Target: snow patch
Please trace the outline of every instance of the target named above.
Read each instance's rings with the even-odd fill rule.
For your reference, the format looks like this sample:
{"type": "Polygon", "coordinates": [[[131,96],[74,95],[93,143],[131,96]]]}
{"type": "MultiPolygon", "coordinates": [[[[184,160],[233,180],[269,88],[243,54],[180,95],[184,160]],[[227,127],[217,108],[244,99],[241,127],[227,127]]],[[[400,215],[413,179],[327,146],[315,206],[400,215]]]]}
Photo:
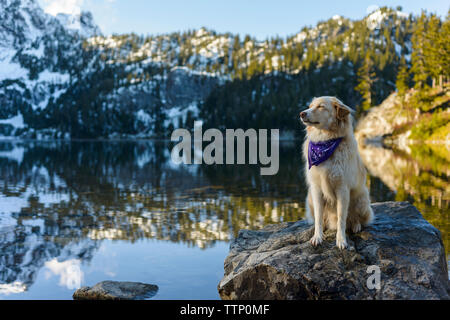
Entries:
{"type": "Polygon", "coordinates": [[[15,129],[24,128],[25,126],[25,125],[22,114],[19,112],[17,115],[11,118],[7,119],[0,120],[0,124],[8,124],[12,125],[15,129]]]}
{"type": "Polygon", "coordinates": [[[0,284],[0,294],[3,295],[15,294],[25,292],[27,289],[26,285],[23,283],[19,281],[15,281],[15,282],[7,284],[0,284]]]}

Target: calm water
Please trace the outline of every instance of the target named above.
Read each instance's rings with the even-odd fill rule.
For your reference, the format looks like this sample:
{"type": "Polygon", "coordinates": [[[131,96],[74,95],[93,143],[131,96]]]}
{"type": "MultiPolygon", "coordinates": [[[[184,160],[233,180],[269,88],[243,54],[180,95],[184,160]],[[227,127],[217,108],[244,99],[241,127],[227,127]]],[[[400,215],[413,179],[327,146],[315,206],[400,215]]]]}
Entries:
{"type": "MultiPolygon", "coordinates": [[[[299,219],[304,215],[305,186],[301,169],[300,142],[287,142],[280,145],[280,170],[276,176],[260,176],[259,166],[198,166],[174,165],[170,160],[170,144],[163,142],[148,141],[134,142],[0,142],[0,299],[69,299],[76,288],[106,280],[139,281],[159,285],[159,291],[152,299],[218,299],[217,285],[223,274],[223,262],[228,252],[229,242],[241,228],[259,229],[268,224],[299,219]]],[[[449,246],[449,194],[448,179],[450,172],[448,152],[443,156],[428,150],[428,155],[418,157],[370,147],[361,150],[371,174],[369,184],[373,201],[396,200],[409,200],[419,207],[427,219],[441,230],[447,250],[449,246]]]]}

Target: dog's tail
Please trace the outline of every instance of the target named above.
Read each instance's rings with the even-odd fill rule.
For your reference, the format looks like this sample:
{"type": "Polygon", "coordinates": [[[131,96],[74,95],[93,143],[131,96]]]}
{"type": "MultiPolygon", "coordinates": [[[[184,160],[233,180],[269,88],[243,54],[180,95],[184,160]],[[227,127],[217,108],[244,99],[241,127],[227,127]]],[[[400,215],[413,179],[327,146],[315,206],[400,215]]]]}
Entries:
{"type": "Polygon", "coordinates": [[[372,209],[370,206],[370,202],[363,212],[361,212],[361,224],[364,226],[366,226],[372,223],[374,219],[374,214],[372,209]]]}

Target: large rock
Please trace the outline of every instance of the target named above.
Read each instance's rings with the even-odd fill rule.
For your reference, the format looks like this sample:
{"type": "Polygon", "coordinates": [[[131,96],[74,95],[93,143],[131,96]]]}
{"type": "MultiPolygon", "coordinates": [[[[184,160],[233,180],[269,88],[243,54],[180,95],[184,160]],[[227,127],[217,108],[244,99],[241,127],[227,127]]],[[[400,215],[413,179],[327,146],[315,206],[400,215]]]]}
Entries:
{"type": "Polygon", "coordinates": [[[440,232],[425,220],[414,206],[406,202],[388,202],[372,204],[375,215],[374,223],[357,234],[349,236],[350,250],[340,250],[335,247],[335,231],[325,231],[325,240],[319,247],[313,247],[309,242],[314,230],[304,220],[276,225],[271,225],[259,231],[240,230],[238,237],[232,242],[230,252],[224,263],[225,275],[218,286],[219,293],[222,299],[449,299],[446,256],[440,232]],[[380,289],[368,289],[368,278],[374,275],[373,270],[367,268],[373,265],[379,266],[381,273],[380,289]]]}
{"type": "Polygon", "coordinates": [[[83,287],[75,291],[72,297],[76,300],[134,300],[150,298],[156,294],[158,290],[158,286],[150,284],[135,282],[104,281],[92,287],[83,287]]]}

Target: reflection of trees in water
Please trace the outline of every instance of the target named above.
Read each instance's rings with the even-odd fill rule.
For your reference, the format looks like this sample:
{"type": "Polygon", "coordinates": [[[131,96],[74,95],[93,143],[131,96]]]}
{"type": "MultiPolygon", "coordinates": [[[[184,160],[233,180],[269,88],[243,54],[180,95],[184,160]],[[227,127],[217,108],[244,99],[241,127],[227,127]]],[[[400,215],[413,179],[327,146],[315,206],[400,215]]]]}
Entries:
{"type": "Polygon", "coordinates": [[[430,200],[439,207],[444,208],[448,208],[450,199],[450,187],[448,183],[448,179],[450,175],[450,152],[447,152],[447,158],[443,158],[435,153],[424,145],[413,145],[410,154],[397,150],[395,151],[370,145],[361,146],[361,154],[365,164],[372,175],[378,177],[392,190],[396,190],[396,200],[404,200],[409,194],[418,202],[424,202],[430,200]]]}
{"type": "Polygon", "coordinates": [[[372,145],[361,145],[360,150],[363,160],[372,177],[370,182],[374,181],[375,189],[371,187],[371,194],[382,200],[386,200],[386,194],[393,200],[400,201],[409,200],[420,210],[426,219],[441,231],[447,252],[450,248],[449,229],[448,222],[450,211],[450,186],[448,182],[450,174],[450,151],[444,146],[428,146],[424,144],[418,143],[409,146],[409,152],[388,149],[372,145]],[[389,190],[375,183],[378,178],[395,193],[389,195],[389,190]]]}
{"type": "Polygon", "coordinates": [[[119,239],[133,241],[144,238],[167,240],[204,248],[214,245],[215,241],[227,241],[242,228],[260,228],[267,224],[298,219],[303,214],[302,205],[304,189],[299,166],[300,154],[293,148],[281,148],[280,171],[275,177],[261,176],[258,166],[176,166],[171,163],[169,145],[164,142],[140,142],[0,142],[0,203],[6,199],[15,200],[15,208],[0,207],[0,283],[19,281],[28,285],[33,282],[37,272],[47,260],[64,255],[67,259],[76,258],[89,261],[98,245],[97,239],[119,239]],[[9,219],[5,226],[6,215],[9,219]]]}

